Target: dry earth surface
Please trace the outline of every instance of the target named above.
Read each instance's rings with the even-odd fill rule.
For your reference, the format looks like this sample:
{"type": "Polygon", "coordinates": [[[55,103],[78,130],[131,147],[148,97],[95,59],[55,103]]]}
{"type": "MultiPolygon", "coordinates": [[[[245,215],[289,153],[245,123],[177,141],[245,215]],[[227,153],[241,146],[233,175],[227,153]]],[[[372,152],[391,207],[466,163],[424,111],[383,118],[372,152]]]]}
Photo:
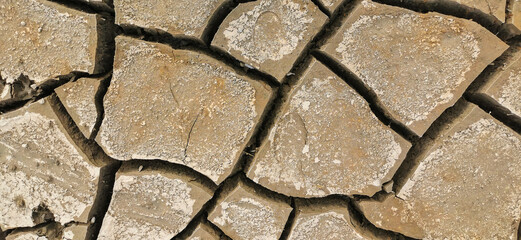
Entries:
{"type": "Polygon", "coordinates": [[[1,0],[0,5],[0,201],[0,240],[143,239],[259,239],[521,239],[521,0],[154,0],[1,0]]]}

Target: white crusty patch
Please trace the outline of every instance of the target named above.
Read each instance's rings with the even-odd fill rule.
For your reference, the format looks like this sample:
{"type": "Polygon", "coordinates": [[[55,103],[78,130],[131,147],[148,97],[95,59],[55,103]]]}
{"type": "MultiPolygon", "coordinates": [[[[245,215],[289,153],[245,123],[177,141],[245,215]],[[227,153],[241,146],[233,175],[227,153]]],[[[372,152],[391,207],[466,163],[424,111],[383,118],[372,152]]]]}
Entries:
{"type": "MultiPolygon", "coordinates": [[[[465,75],[476,61],[481,51],[478,45],[480,40],[471,32],[465,29],[459,20],[449,17],[438,15],[421,15],[404,10],[402,12],[380,15],[362,15],[343,32],[343,38],[335,50],[341,57],[340,61],[358,76],[376,92],[380,100],[404,123],[408,126],[427,119],[429,115],[437,106],[453,101],[453,93],[465,79],[465,75]]],[[[367,12],[375,7],[367,3],[367,12]]]]}
{"type": "Polygon", "coordinates": [[[276,225],[276,213],[271,207],[260,202],[252,198],[242,198],[238,201],[229,202],[225,201],[220,203],[221,210],[219,214],[215,217],[213,221],[220,226],[230,226],[235,231],[237,235],[243,239],[262,240],[273,240],[278,239],[282,227],[276,225]]]}
{"type": "Polygon", "coordinates": [[[63,233],[62,240],[74,240],[74,235],[73,231],[69,230],[65,230],[63,233]]]}
{"type": "Polygon", "coordinates": [[[86,209],[93,204],[96,193],[97,180],[99,173],[99,168],[89,165],[58,127],[59,122],[37,113],[27,112],[25,114],[9,118],[0,119],[0,177],[0,196],[0,227],[5,228],[26,227],[34,225],[31,217],[33,208],[44,203],[54,215],[56,221],[64,224],[79,219],[86,209]],[[17,205],[17,199],[19,204],[23,199],[23,206],[17,205]]]}
{"type": "Polygon", "coordinates": [[[302,240],[327,239],[334,240],[338,239],[361,240],[365,239],[356,232],[353,228],[345,215],[334,211],[329,211],[324,213],[320,213],[315,215],[301,215],[297,217],[293,228],[288,239],[293,240],[302,240]]]}
{"type": "Polygon", "coordinates": [[[195,214],[194,206],[197,201],[206,201],[209,199],[195,199],[194,187],[182,180],[178,179],[173,179],[165,177],[160,174],[155,175],[133,176],[124,175],[117,178],[114,187],[114,192],[108,212],[103,221],[99,239],[170,239],[182,230],[189,222],[195,214]]]}
{"type": "Polygon", "coordinates": [[[293,0],[261,0],[252,10],[245,12],[238,18],[230,22],[228,26],[223,32],[225,37],[228,41],[228,48],[240,52],[243,57],[256,63],[260,64],[268,60],[280,60],[286,55],[290,54],[296,49],[298,44],[303,38],[309,24],[313,22],[313,19],[307,15],[308,11],[302,9],[301,5],[293,0]]]}
{"type": "Polygon", "coordinates": [[[57,75],[66,74],[72,71],[92,72],[96,56],[89,50],[95,47],[91,45],[91,40],[97,38],[95,15],[70,9],[66,11],[56,8],[57,4],[39,0],[19,0],[0,3],[0,32],[9,32],[0,36],[0,52],[0,70],[4,78],[11,80],[18,78],[20,74],[24,74],[38,83],[57,75]]]}
{"type": "Polygon", "coordinates": [[[331,194],[360,194],[369,186],[380,187],[382,180],[387,177],[399,159],[403,148],[397,140],[399,136],[386,127],[373,115],[365,101],[343,81],[335,77],[325,76],[320,78],[305,79],[303,84],[297,88],[291,98],[289,105],[275,124],[268,137],[269,144],[262,146],[269,148],[258,156],[249,175],[256,182],[268,181],[267,187],[291,196],[294,188],[300,196],[313,197],[321,197],[331,194]],[[348,169],[348,167],[356,164],[356,169],[348,169]],[[285,185],[289,187],[280,187],[285,185]]]}

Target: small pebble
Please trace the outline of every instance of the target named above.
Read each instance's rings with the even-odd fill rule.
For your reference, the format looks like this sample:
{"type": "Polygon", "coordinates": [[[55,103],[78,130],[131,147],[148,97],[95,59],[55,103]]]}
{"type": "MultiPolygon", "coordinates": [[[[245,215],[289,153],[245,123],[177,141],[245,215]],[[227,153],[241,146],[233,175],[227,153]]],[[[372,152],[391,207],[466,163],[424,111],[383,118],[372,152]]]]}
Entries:
{"type": "Polygon", "coordinates": [[[141,172],[143,168],[143,166],[141,164],[138,169],[139,172],[141,172]]]}

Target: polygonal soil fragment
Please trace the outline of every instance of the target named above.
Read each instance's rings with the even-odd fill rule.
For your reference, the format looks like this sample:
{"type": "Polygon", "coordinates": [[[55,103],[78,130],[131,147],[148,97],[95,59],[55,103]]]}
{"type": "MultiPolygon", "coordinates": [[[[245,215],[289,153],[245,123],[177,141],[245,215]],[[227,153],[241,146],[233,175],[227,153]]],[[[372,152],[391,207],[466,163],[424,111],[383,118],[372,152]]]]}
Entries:
{"type": "Polygon", "coordinates": [[[421,163],[397,194],[400,199],[389,197],[382,202],[365,201],[360,203],[364,215],[378,227],[398,231],[410,237],[432,239],[515,239],[521,216],[521,177],[518,172],[521,167],[521,136],[499,122],[478,108],[474,106],[465,111],[461,118],[440,137],[435,145],[419,157],[421,163]]]}
{"type": "Polygon", "coordinates": [[[499,20],[502,22],[505,22],[505,18],[506,0],[451,0],[453,1],[466,6],[470,7],[475,8],[487,14],[494,16],[499,20]]]}
{"type": "Polygon", "coordinates": [[[3,230],[18,227],[27,227],[53,220],[63,224],[73,221],[82,222],[87,222],[87,217],[96,195],[99,169],[89,164],[88,160],[68,136],[62,125],[46,100],[40,100],[44,103],[34,103],[25,108],[0,116],[0,180],[1,184],[0,191],[0,226],[3,230]]]}
{"type": "Polygon", "coordinates": [[[332,13],[336,10],[339,5],[344,1],[340,0],[319,0],[323,5],[324,6],[332,13]]]}
{"type": "Polygon", "coordinates": [[[55,89],[57,95],[71,117],[86,138],[89,138],[92,133],[98,114],[95,102],[95,96],[101,83],[101,79],[91,78],[82,78],[74,82],[70,82],[55,89]]]}
{"type": "Polygon", "coordinates": [[[264,196],[259,194],[252,188],[239,181],[239,184],[223,198],[219,200],[217,205],[207,218],[219,227],[228,236],[234,239],[263,239],[270,240],[279,239],[289,215],[292,209],[287,202],[274,198],[264,196]]]}
{"type": "Polygon", "coordinates": [[[352,12],[337,34],[323,49],[355,74],[369,87],[376,92],[379,98],[394,118],[403,123],[417,134],[421,136],[437,117],[447,108],[454,104],[468,86],[488,64],[500,55],[508,46],[481,26],[469,20],[455,18],[436,13],[423,14],[400,8],[363,0],[352,12]]]}
{"type": "Polygon", "coordinates": [[[104,99],[105,115],[97,140],[110,156],[124,161],[132,158],[147,159],[160,159],[182,164],[201,172],[216,182],[220,182],[229,174],[241,154],[264,110],[266,104],[271,96],[271,91],[266,84],[238,75],[229,67],[218,61],[203,54],[186,50],[174,50],[165,45],[146,42],[125,37],[117,37],[117,44],[113,80],[104,99]]]}
{"type": "Polygon", "coordinates": [[[521,52],[517,52],[505,66],[497,70],[491,78],[482,89],[480,92],[485,94],[493,99],[517,116],[521,116],[521,52]]]}
{"type": "Polygon", "coordinates": [[[187,239],[188,240],[220,240],[221,238],[218,232],[211,227],[208,223],[202,222],[201,222],[194,231],[187,239]]]}
{"type": "Polygon", "coordinates": [[[202,205],[212,197],[212,191],[192,179],[176,174],[158,170],[149,170],[145,169],[141,172],[137,169],[130,171],[118,172],[115,183],[111,202],[107,213],[104,218],[99,237],[100,240],[115,239],[170,239],[186,227],[189,222],[197,213],[201,209],[202,205]]]}
{"type": "Polygon", "coordinates": [[[131,25],[147,28],[153,28],[162,30],[170,33],[174,35],[185,35],[200,38],[212,15],[225,0],[167,0],[159,1],[137,0],[115,0],[114,3],[116,14],[116,24],[131,25]]]}
{"type": "Polygon", "coordinates": [[[261,0],[253,2],[241,4],[228,15],[220,27],[212,44],[227,51],[241,61],[272,75],[280,81],[291,69],[295,61],[308,42],[317,34],[327,18],[310,0],[261,0]]]}
{"type": "Polygon", "coordinates": [[[327,207],[323,206],[309,206],[299,207],[295,218],[295,222],[290,232],[288,240],[309,240],[322,239],[326,240],[328,239],[333,240],[340,239],[359,240],[368,239],[356,232],[356,231],[351,223],[350,215],[347,210],[347,206],[339,206],[331,206],[327,207]]]}
{"type": "Polygon", "coordinates": [[[361,194],[370,196],[381,189],[381,183],[389,181],[404,158],[411,144],[380,122],[371,111],[366,101],[342,80],[320,63],[313,60],[309,69],[305,72],[302,82],[291,93],[289,102],[285,106],[270,133],[268,139],[261,147],[247,176],[269,189],[288,195],[302,197],[320,197],[332,194],[361,194]]]}
{"type": "Polygon", "coordinates": [[[109,32],[100,30],[109,24],[107,20],[96,14],[90,14],[65,7],[59,4],[43,0],[5,0],[0,3],[0,32],[5,33],[0,35],[0,70],[3,77],[9,80],[16,79],[20,74],[24,74],[38,83],[54,76],[67,74],[73,71],[96,73],[103,71],[103,63],[108,52],[105,46],[98,46],[109,32]]]}

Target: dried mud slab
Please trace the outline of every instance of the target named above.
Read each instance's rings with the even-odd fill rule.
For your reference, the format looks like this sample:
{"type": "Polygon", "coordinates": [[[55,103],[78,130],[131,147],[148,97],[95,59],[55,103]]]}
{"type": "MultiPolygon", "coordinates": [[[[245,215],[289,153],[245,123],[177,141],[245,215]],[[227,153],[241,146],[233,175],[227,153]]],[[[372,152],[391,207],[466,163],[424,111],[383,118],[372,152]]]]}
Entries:
{"type": "Polygon", "coordinates": [[[190,221],[202,207],[213,195],[213,191],[194,180],[185,176],[156,169],[150,170],[145,168],[141,171],[137,170],[126,169],[117,173],[111,202],[107,213],[104,217],[98,240],[116,239],[170,239],[186,227],[190,221]]]}
{"type": "Polygon", "coordinates": [[[219,200],[216,207],[209,213],[208,220],[215,224],[228,236],[233,239],[258,239],[273,240],[278,239],[282,233],[287,220],[292,209],[288,203],[282,200],[261,195],[255,190],[241,182],[238,183],[236,187],[219,200]]]}
{"type": "Polygon", "coordinates": [[[480,93],[485,94],[507,109],[512,113],[521,117],[521,52],[517,52],[507,64],[494,73],[487,82],[480,92],[480,93]]]}
{"type": "Polygon", "coordinates": [[[0,32],[4,33],[0,35],[0,72],[5,79],[12,80],[16,79],[20,74],[24,74],[37,83],[58,75],[64,75],[74,71],[97,73],[104,71],[104,62],[107,58],[108,50],[105,46],[98,46],[112,33],[105,31],[100,31],[110,25],[109,21],[99,15],[87,13],[65,7],[59,4],[43,0],[5,0],[0,3],[0,32]]]}
{"type": "Polygon", "coordinates": [[[28,227],[53,220],[62,224],[73,221],[80,222],[87,222],[88,214],[96,196],[99,173],[99,168],[90,165],[86,157],[73,142],[66,132],[46,99],[5,115],[0,116],[0,183],[0,226],[3,230],[19,227],[28,227]]]}
{"type": "Polygon", "coordinates": [[[515,239],[521,216],[521,177],[518,172],[521,167],[521,136],[478,108],[474,106],[466,110],[460,119],[440,137],[435,145],[419,158],[420,164],[395,197],[388,197],[382,202],[364,201],[359,204],[365,216],[378,227],[400,232],[413,238],[438,239],[515,239]]]}
{"type": "Polygon", "coordinates": [[[337,204],[330,206],[323,206],[315,204],[311,205],[297,206],[298,211],[295,217],[294,223],[290,231],[289,240],[314,240],[318,239],[331,240],[343,239],[356,240],[372,239],[363,236],[357,232],[351,222],[350,215],[347,206],[344,206],[337,204]]]}
{"type": "Polygon", "coordinates": [[[117,41],[113,80],[104,99],[105,117],[96,140],[109,156],[122,160],[137,159],[160,159],[185,165],[207,176],[219,184],[231,173],[258,122],[271,95],[271,91],[268,85],[237,74],[229,67],[218,61],[203,54],[184,50],[175,50],[165,45],[146,42],[125,37],[117,37],[117,41]]]}
{"type": "Polygon", "coordinates": [[[248,173],[248,177],[270,189],[290,196],[307,197],[321,197],[332,194],[354,194],[371,195],[380,190],[382,183],[389,181],[412,145],[378,120],[371,111],[366,101],[341,79],[314,59],[308,70],[304,73],[302,81],[290,94],[289,101],[283,109],[269,135],[268,139],[261,147],[248,173]]]}
{"type": "Polygon", "coordinates": [[[71,117],[85,137],[88,139],[91,135],[98,116],[98,114],[95,102],[95,96],[101,83],[101,79],[93,78],[81,78],[74,82],[70,82],[61,86],[55,90],[58,97],[71,117]]]}
{"type": "Polygon", "coordinates": [[[241,4],[230,13],[221,25],[211,45],[221,48],[240,60],[260,70],[272,75],[280,81],[290,70],[296,60],[310,40],[317,34],[327,18],[310,0],[260,0],[241,4]]]}
{"type": "Polygon", "coordinates": [[[151,28],[163,30],[173,35],[185,35],[200,38],[204,30],[213,14],[226,0],[166,0],[160,1],[138,0],[114,0],[114,5],[116,13],[116,24],[129,25],[133,25],[145,28],[151,28]]]}
{"type": "Polygon", "coordinates": [[[400,8],[376,3],[364,0],[353,10],[337,34],[322,48],[356,75],[370,88],[374,91],[393,117],[407,126],[417,134],[421,136],[446,108],[450,107],[460,98],[464,91],[486,66],[503,53],[509,47],[484,28],[470,20],[460,19],[436,13],[423,14],[400,8]]]}

